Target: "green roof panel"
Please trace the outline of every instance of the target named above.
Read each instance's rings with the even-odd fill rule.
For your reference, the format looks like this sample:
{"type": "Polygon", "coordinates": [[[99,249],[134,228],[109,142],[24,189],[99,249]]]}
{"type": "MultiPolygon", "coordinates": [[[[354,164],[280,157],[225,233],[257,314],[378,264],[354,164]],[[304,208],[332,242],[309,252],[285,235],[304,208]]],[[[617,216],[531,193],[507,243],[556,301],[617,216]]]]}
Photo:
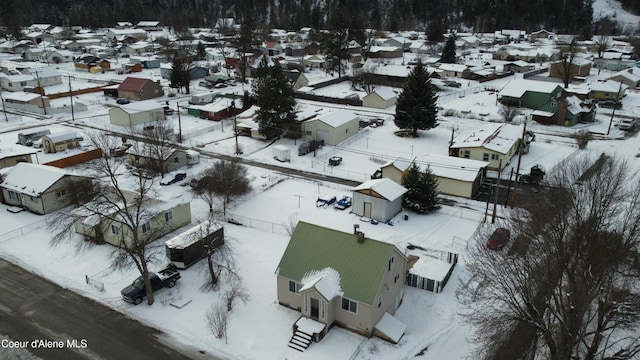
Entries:
{"type": "Polygon", "coordinates": [[[340,275],[341,287],[345,297],[369,304],[373,304],[382,277],[386,269],[388,260],[392,256],[394,245],[365,237],[363,243],[358,243],[356,235],[299,221],[278,266],[277,273],[282,276],[299,282],[309,272],[315,270],[321,270],[328,267],[335,269],[340,275]]]}

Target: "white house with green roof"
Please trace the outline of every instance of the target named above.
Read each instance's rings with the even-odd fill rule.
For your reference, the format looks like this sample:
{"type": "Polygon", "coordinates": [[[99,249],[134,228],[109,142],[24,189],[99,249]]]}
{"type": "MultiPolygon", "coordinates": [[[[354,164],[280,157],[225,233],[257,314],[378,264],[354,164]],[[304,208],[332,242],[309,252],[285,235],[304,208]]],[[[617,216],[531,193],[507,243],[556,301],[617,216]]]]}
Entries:
{"type": "MultiPolygon", "coordinates": [[[[354,233],[345,232],[299,221],[276,270],[278,303],[299,311],[305,322],[312,320],[319,325],[313,334],[294,334],[289,346],[299,350],[308,346],[311,340],[319,341],[334,324],[368,337],[375,335],[392,342],[397,343],[407,327],[392,316],[400,305],[404,294],[404,284],[407,274],[407,257],[393,244],[368,238],[354,226],[354,233]],[[301,337],[310,339],[306,344],[299,344],[304,341],[301,337]]],[[[299,330],[300,319],[294,327],[299,330]]]]}

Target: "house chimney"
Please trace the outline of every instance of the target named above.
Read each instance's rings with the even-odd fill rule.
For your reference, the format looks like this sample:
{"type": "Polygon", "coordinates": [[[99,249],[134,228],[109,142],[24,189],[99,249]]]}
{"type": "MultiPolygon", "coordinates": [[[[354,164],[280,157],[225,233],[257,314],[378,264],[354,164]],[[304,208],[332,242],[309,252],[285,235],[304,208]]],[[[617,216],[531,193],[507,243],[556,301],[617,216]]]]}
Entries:
{"type": "Polygon", "coordinates": [[[354,224],[354,235],[356,235],[358,244],[359,243],[363,243],[365,234],[363,232],[359,231],[359,226],[358,224],[354,224]]]}

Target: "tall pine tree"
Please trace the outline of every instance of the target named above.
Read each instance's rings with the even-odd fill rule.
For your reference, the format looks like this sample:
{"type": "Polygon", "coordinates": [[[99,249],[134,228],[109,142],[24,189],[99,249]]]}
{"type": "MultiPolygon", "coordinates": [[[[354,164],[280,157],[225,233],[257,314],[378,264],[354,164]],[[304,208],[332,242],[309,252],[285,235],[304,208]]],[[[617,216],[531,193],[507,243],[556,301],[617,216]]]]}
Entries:
{"type": "Polygon", "coordinates": [[[437,189],[438,183],[436,178],[428,167],[422,172],[415,162],[405,172],[402,177],[402,185],[408,190],[403,197],[402,202],[405,209],[421,214],[433,212],[440,208],[440,202],[437,189]]]}
{"type": "Polygon", "coordinates": [[[256,113],[256,118],[259,125],[259,132],[268,138],[279,136],[285,133],[295,121],[295,103],[293,86],[287,80],[280,65],[277,61],[270,67],[267,61],[267,57],[263,57],[256,73],[256,78],[252,84],[253,95],[259,108],[256,113]]]}
{"type": "Polygon", "coordinates": [[[418,136],[418,130],[428,130],[437,126],[437,117],[436,102],[437,98],[435,85],[431,84],[429,76],[423,64],[419,61],[415,67],[410,73],[403,85],[403,90],[398,99],[396,105],[396,112],[394,122],[397,127],[403,130],[411,130],[414,137],[418,136]]]}
{"type": "Polygon", "coordinates": [[[456,63],[456,52],[455,35],[451,33],[445,43],[440,61],[442,63],[456,63]]]}

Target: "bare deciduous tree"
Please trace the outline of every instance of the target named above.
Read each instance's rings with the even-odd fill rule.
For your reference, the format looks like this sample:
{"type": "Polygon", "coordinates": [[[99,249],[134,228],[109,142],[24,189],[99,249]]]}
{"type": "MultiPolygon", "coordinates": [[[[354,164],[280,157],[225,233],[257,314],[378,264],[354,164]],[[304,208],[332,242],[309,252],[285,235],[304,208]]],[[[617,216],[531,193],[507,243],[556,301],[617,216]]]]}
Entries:
{"type": "Polygon", "coordinates": [[[53,232],[52,244],[56,244],[66,239],[80,239],[78,233],[84,235],[84,241],[78,241],[78,245],[93,242],[102,242],[107,234],[113,238],[115,249],[112,255],[112,266],[117,269],[129,267],[134,264],[143,278],[146,286],[148,305],[153,304],[154,300],[150,285],[148,263],[154,260],[155,254],[152,241],[166,232],[167,223],[154,222],[154,218],[161,215],[162,210],[148,204],[156,197],[153,179],[141,176],[126,179],[122,176],[125,171],[123,159],[111,155],[110,151],[118,146],[120,140],[110,136],[93,134],[90,138],[92,144],[103,151],[103,157],[86,164],[86,172],[93,175],[95,179],[91,186],[77,186],[71,201],[80,206],[76,208],[66,208],[56,213],[48,222],[49,229],[53,232]]]}
{"type": "Polygon", "coordinates": [[[237,198],[249,192],[251,188],[250,185],[246,167],[236,161],[219,161],[205,171],[201,179],[198,180],[196,185],[192,191],[208,203],[210,212],[213,212],[213,207],[216,197],[220,198],[222,203],[222,212],[226,217],[226,211],[237,198]]]}
{"type": "Polygon", "coordinates": [[[212,306],[206,314],[206,324],[212,333],[216,338],[221,338],[226,335],[229,321],[228,312],[224,306],[220,304],[212,306]]]}
{"type": "Polygon", "coordinates": [[[467,269],[457,295],[467,309],[463,315],[475,328],[476,359],[492,359],[541,358],[554,360],[587,359],[634,359],[640,354],[640,338],[636,330],[640,319],[639,263],[640,227],[640,184],[632,180],[626,163],[604,156],[596,160],[585,156],[565,164],[556,172],[548,174],[545,187],[539,193],[530,194],[531,200],[524,207],[513,209],[503,225],[511,230],[511,245],[500,251],[489,250],[484,246],[489,230],[477,235],[477,247],[470,252],[467,269]]]}
{"type": "Polygon", "coordinates": [[[249,298],[249,294],[247,290],[242,284],[240,277],[236,277],[229,282],[229,287],[224,293],[224,297],[227,309],[228,312],[232,311],[235,300],[240,300],[245,304],[249,298]]]}
{"type": "Polygon", "coordinates": [[[512,122],[516,116],[520,115],[520,111],[516,106],[512,105],[503,105],[498,111],[505,121],[506,122],[512,122]]]}
{"type": "Polygon", "coordinates": [[[567,88],[570,81],[576,75],[574,69],[574,61],[577,51],[577,43],[575,38],[572,39],[567,49],[563,49],[560,54],[560,60],[557,66],[558,74],[564,85],[564,88],[567,88]]]}
{"type": "Polygon", "coordinates": [[[172,145],[174,137],[174,130],[170,122],[162,118],[152,124],[140,129],[131,129],[132,136],[141,140],[133,142],[133,147],[128,151],[134,154],[140,155],[140,157],[135,157],[132,162],[134,166],[148,169],[164,176],[168,170],[165,161],[174,153],[175,149],[172,145]]]}

